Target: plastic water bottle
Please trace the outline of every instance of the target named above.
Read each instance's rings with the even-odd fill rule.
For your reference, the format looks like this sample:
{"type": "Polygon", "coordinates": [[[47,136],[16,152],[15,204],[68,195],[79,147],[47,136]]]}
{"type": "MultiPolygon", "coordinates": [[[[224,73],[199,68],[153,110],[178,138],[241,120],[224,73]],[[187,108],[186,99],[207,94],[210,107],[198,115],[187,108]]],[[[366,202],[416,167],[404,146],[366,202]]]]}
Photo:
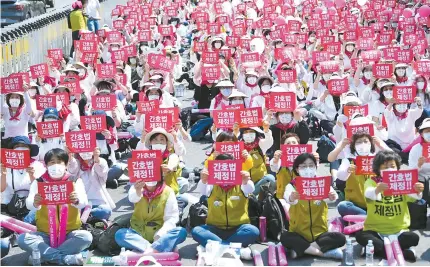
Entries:
{"type": "Polygon", "coordinates": [[[188,190],[190,193],[193,188],[195,184],[195,176],[194,172],[190,172],[189,174],[188,181],[189,185],[188,190]]]}
{"type": "Polygon", "coordinates": [[[347,241],[345,255],[345,265],[348,266],[352,266],[354,265],[353,252],[353,247],[351,239],[349,238],[347,241]]]}
{"type": "Polygon", "coordinates": [[[35,266],[41,266],[41,257],[39,249],[36,247],[32,252],[32,265],[35,266]]]}
{"type": "Polygon", "coordinates": [[[126,252],[125,247],[123,247],[121,248],[120,257],[120,265],[123,266],[128,266],[128,261],[126,252]]]}
{"type": "Polygon", "coordinates": [[[371,240],[369,240],[367,245],[366,248],[366,266],[372,266],[374,265],[373,260],[374,254],[374,250],[373,241],[371,240]]]}

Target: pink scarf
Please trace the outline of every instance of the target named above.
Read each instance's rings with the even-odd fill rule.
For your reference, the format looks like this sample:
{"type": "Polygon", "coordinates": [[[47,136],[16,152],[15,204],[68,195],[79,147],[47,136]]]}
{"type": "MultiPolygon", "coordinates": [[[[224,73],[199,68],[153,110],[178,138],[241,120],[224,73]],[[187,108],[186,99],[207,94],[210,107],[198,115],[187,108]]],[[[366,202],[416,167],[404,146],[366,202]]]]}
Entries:
{"type": "Polygon", "coordinates": [[[286,124],[278,123],[274,126],[282,130],[283,131],[287,131],[289,129],[293,128],[296,124],[296,122],[292,121],[288,124],[286,124]]]}
{"type": "Polygon", "coordinates": [[[245,143],[244,141],[244,148],[249,152],[258,147],[259,145],[260,138],[255,138],[254,142],[250,143],[245,143]]]}
{"type": "Polygon", "coordinates": [[[147,190],[146,186],[145,186],[143,191],[142,194],[146,199],[150,201],[160,195],[164,190],[165,186],[166,186],[164,182],[160,185],[157,185],[156,189],[155,190],[151,192],[152,191],[147,190]]]}
{"type": "Polygon", "coordinates": [[[369,80],[364,77],[361,78],[361,79],[364,85],[368,85],[370,82],[370,80],[369,80]]]}
{"type": "Polygon", "coordinates": [[[41,177],[42,178],[44,182],[52,182],[65,181],[71,176],[66,172],[65,174],[61,180],[53,180],[49,175],[47,170],[41,177]]]}
{"type": "Polygon", "coordinates": [[[399,83],[404,83],[408,81],[408,77],[404,76],[406,77],[396,77],[396,81],[399,83]]]}
{"type": "MultiPolygon", "coordinates": [[[[19,106],[14,115],[10,117],[10,121],[17,120],[15,121],[20,121],[20,116],[22,112],[23,108],[23,105],[19,106]]],[[[10,110],[11,112],[11,109],[10,110]]]]}
{"type": "Polygon", "coordinates": [[[408,114],[408,109],[406,112],[402,113],[398,112],[394,107],[393,110],[393,111],[396,116],[401,120],[406,119],[408,114]]]}

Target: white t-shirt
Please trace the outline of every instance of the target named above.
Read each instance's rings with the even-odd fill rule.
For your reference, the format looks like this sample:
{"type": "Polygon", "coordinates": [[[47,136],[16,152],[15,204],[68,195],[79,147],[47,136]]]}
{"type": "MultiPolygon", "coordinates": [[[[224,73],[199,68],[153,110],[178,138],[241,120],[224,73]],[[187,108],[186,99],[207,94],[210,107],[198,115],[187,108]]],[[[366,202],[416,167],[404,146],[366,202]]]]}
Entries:
{"type": "Polygon", "coordinates": [[[99,0],[88,0],[88,3],[86,9],[86,13],[88,14],[89,18],[100,18],[99,11],[97,10],[101,7],[100,6],[99,0]]]}

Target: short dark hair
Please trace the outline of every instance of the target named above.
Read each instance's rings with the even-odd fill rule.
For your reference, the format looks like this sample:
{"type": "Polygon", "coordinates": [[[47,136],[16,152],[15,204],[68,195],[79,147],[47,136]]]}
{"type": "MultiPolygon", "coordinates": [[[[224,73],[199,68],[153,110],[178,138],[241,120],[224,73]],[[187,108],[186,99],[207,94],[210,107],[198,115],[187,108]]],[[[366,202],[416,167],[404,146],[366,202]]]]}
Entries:
{"type": "Polygon", "coordinates": [[[214,159],[217,160],[234,160],[234,159],[233,155],[224,153],[225,154],[220,154],[214,159]]]}
{"type": "Polygon", "coordinates": [[[230,131],[223,131],[219,133],[216,138],[216,142],[223,142],[227,141],[236,142],[238,141],[238,139],[234,133],[230,131]]]}
{"type": "Polygon", "coordinates": [[[352,136],[351,145],[350,143],[350,148],[351,154],[355,154],[356,152],[355,144],[357,140],[363,137],[367,137],[369,140],[371,144],[371,151],[369,152],[374,153],[375,151],[375,147],[372,136],[367,133],[357,133],[352,136]]]}
{"type": "Polygon", "coordinates": [[[284,144],[286,140],[287,139],[291,137],[293,137],[297,139],[298,143],[302,142],[300,141],[300,137],[295,133],[288,133],[284,134],[281,138],[281,144],[284,144]]]}
{"type": "Polygon", "coordinates": [[[383,151],[378,152],[375,156],[372,167],[374,172],[377,176],[381,176],[380,170],[380,166],[385,163],[392,160],[396,161],[397,169],[400,169],[401,163],[402,161],[400,156],[396,153],[392,151],[387,150],[383,150],[383,151]]]}
{"type": "Polygon", "coordinates": [[[304,153],[297,156],[298,157],[294,160],[293,167],[293,171],[295,175],[299,176],[298,169],[299,165],[306,161],[307,159],[311,159],[314,163],[316,165],[317,165],[317,161],[314,155],[310,153],[304,153]]]}
{"type": "Polygon", "coordinates": [[[66,164],[67,165],[69,161],[69,157],[68,153],[64,150],[59,148],[55,148],[50,150],[45,154],[44,159],[45,165],[49,165],[47,164],[53,159],[51,158],[56,158],[60,160],[66,164]]]}

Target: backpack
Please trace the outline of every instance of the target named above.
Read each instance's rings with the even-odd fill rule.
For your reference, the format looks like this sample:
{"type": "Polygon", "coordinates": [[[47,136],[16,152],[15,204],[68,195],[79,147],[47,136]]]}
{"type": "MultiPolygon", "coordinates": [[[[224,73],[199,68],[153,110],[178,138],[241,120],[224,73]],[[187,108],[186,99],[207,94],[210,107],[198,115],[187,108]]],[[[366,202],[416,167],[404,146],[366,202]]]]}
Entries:
{"type": "Polygon", "coordinates": [[[183,128],[186,130],[188,130],[191,126],[191,113],[192,107],[188,107],[183,109],[182,109],[180,113],[180,117],[182,124],[183,128]]]}
{"type": "Polygon", "coordinates": [[[191,228],[189,229],[191,229],[197,226],[203,225],[206,224],[207,214],[208,216],[208,211],[207,202],[205,202],[201,201],[194,204],[189,207],[189,213],[187,219],[186,226],[191,228]]]}
{"type": "Polygon", "coordinates": [[[314,115],[310,114],[308,116],[307,122],[309,127],[310,137],[311,138],[319,138],[321,135],[321,129],[319,121],[314,115]]]}
{"type": "Polygon", "coordinates": [[[190,133],[192,140],[193,141],[199,141],[203,139],[206,135],[213,123],[213,119],[211,118],[206,118],[198,120],[191,128],[190,133]]]}
{"type": "Polygon", "coordinates": [[[324,135],[323,134],[317,144],[317,148],[318,147],[316,151],[319,155],[320,159],[320,163],[329,163],[328,158],[329,153],[335,149],[335,145],[333,141],[331,139],[324,135]]]}
{"type": "Polygon", "coordinates": [[[412,229],[425,229],[427,226],[427,202],[423,199],[414,202],[408,203],[408,206],[410,214],[410,224],[409,228],[412,229]]]}
{"type": "Polygon", "coordinates": [[[259,218],[262,214],[262,204],[254,195],[250,194],[248,197],[248,215],[250,219],[250,223],[258,228],[259,228],[259,218]]]}
{"type": "Polygon", "coordinates": [[[266,230],[268,238],[273,240],[280,241],[281,232],[289,228],[289,222],[287,221],[285,212],[282,205],[279,201],[269,190],[268,186],[264,185],[266,186],[262,186],[262,191],[264,191],[265,196],[263,201],[262,208],[262,212],[261,216],[266,217],[266,226],[267,230],[266,230]]]}
{"type": "Polygon", "coordinates": [[[125,214],[120,216],[116,218],[110,226],[101,234],[96,242],[92,241],[96,244],[97,249],[101,252],[108,255],[117,255],[120,253],[121,249],[115,240],[115,235],[118,230],[124,228],[130,228],[130,220],[133,213],[128,213],[130,214],[125,214]]]}
{"type": "Polygon", "coordinates": [[[89,250],[91,251],[97,248],[97,245],[101,236],[105,230],[92,225],[93,224],[88,223],[87,224],[83,224],[81,227],[82,230],[85,230],[91,233],[92,237],[92,242],[88,249],[89,250]]]}

